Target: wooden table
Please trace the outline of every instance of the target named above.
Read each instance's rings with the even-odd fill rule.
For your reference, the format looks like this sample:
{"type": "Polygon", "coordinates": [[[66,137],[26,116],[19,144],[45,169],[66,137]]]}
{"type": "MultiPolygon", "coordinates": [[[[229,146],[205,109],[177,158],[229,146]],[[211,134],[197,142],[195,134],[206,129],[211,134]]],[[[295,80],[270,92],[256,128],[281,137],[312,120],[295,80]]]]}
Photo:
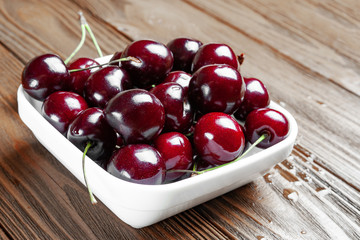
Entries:
{"type": "MultiPolygon", "coordinates": [[[[0,29],[1,37],[0,134],[0,239],[224,239],[360,239],[360,19],[359,15],[360,1],[352,0],[323,1],[319,0],[293,1],[282,0],[204,1],[111,1],[105,0],[75,1],[1,0],[0,29]],[[156,224],[142,229],[134,229],[121,221],[101,203],[95,206],[90,205],[86,189],[35,138],[18,116],[16,94],[22,70],[26,62],[35,56],[49,52],[56,53],[65,59],[73,50],[78,43],[81,35],[77,13],[79,9],[83,11],[104,53],[111,54],[122,49],[133,40],[144,39],[153,39],[166,43],[176,37],[184,36],[196,38],[204,42],[220,42],[228,44],[238,53],[245,53],[245,61],[241,69],[243,75],[258,77],[266,84],[272,99],[282,105],[293,114],[299,125],[299,135],[293,151],[288,158],[272,168],[268,173],[243,187],[156,224]]],[[[88,39],[77,56],[98,57],[91,41],[88,39]]]]}

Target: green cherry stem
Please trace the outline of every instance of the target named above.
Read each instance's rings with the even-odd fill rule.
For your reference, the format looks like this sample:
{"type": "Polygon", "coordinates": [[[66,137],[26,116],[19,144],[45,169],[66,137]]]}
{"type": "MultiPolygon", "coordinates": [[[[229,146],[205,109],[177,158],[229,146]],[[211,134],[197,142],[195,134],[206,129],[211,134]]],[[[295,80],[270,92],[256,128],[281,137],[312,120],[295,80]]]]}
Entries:
{"type": "Polygon", "coordinates": [[[84,25],[91,38],[96,49],[98,53],[99,57],[103,57],[103,56],[102,52],[92,31],[89,24],[87,22],[81,11],[78,12],[78,13],[80,16],[80,20],[82,25],[84,25]]]}
{"type": "Polygon", "coordinates": [[[91,189],[88,184],[87,179],[85,167],[85,164],[86,154],[91,146],[92,146],[92,143],[90,142],[88,142],[85,148],[82,158],[82,162],[83,174],[85,182],[85,184],[88,190],[90,198],[92,204],[94,205],[98,202],[97,201],[94,196],[91,189]]]}
{"type": "Polygon", "coordinates": [[[119,62],[124,61],[133,61],[139,63],[140,63],[142,62],[138,59],[134,57],[129,56],[129,57],[122,58],[118,59],[102,64],[96,65],[97,66],[92,66],[87,68],[77,69],[73,69],[69,70],[70,73],[75,72],[91,69],[96,68],[103,66],[108,65],[119,62]]]}
{"type": "Polygon", "coordinates": [[[81,19],[81,14],[80,16],[81,28],[82,34],[81,39],[78,45],[75,49],[70,55],[64,62],[66,64],[72,59],[81,48],[83,45],[85,41],[86,37],[86,28],[81,19]]]}

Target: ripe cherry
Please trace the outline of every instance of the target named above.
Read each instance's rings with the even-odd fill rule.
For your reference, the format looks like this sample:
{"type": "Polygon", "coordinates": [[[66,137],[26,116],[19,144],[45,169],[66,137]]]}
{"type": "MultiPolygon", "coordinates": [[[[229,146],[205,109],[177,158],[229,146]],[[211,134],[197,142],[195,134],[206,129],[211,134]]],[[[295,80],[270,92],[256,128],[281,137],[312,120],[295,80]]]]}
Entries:
{"type": "Polygon", "coordinates": [[[165,162],[157,150],[149,145],[145,144],[131,144],[123,147],[119,149],[113,154],[107,167],[107,171],[111,174],[121,179],[131,182],[143,184],[149,184],[154,185],[163,183],[165,179],[166,169],[165,162]]]}
{"type": "Polygon", "coordinates": [[[289,124],[285,116],[279,111],[267,108],[262,108],[254,110],[247,116],[244,127],[245,129],[246,139],[251,143],[253,143],[263,135],[265,134],[266,138],[257,145],[258,147],[263,148],[267,148],[283,140],[287,135],[289,131],[289,124]]]}
{"type": "Polygon", "coordinates": [[[234,115],[236,119],[244,121],[246,117],[251,111],[259,108],[263,108],[268,106],[270,102],[270,98],[267,90],[265,86],[259,79],[253,78],[244,78],[244,80],[246,88],[243,101],[240,105],[239,109],[234,113],[234,115]]]}
{"type": "Polygon", "coordinates": [[[79,94],[71,92],[60,91],[53,93],[47,97],[43,103],[42,107],[41,112],[44,118],[51,124],[60,132],[64,135],[66,134],[69,125],[76,117],[80,112],[88,108],[88,106],[84,98],[79,95],[79,94]]]}
{"type": "Polygon", "coordinates": [[[194,57],[197,52],[202,45],[202,42],[199,41],[194,39],[186,38],[177,38],[170,41],[167,45],[167,46],[173,54],[174,58],[173,72],[174,71],[179,70],[187,72],[191,72],[191,65],[194,57]]]}
{"type": "Polygon", "coordinates": [[[163,83],[172,82],[179,83],[177,84],[181,85],[184,91],[184,93],[187,97],[188,93],[188,90],[190,82],[192,76],[189,74],[183,71],[171,71],[164,80],[163,83]]]}
{"type": "Polygon", "coordinates": [[[194,134],[194,144],[197,151],[202,160],[207,162],[211,165],[220,165],[232,161],[243,152],[245,145],[245,140],[243,131],[238,122],[229,115],[224,113],[217,112],[213,112],[204,115],[196,124],[194,134]]]}
{"type": "Polygon", "coordinates": [[[164,131],[174,131],[183,132],[189,129],[192,123],[193,117],[193,112],[191,106],[183,89],[179,84],[171,82],[172,83],[162,83],[151,89],[150,93],[152,93],[160,100],[164,107],[165,111],[165,124],[164,131]]]}
{"type": "Polygon", "coordinates": [[[196,72],[194,74],[190,81],[189,90],[189,99],[192,105],[196,107],[198,111],[204,114],[211,112],[223,112],[231,115],[235,110],[239,108],[243,98],[245,90],[245,85],[239,72],[234,68],[228,65],[208,65],[203,67],[196,72]]]}
{"type": "Polygon", "coordinates": [[[137,58],[140,62],[130,61],[126,61],[122,62],[122,66],[130,75],[133,85],[138,87],[147,89],[154,84],[157,84],[163,81],[167,74],[171,71],[173,64],[173,56],[170,50],[166,46],[161,43],[155,41],[147,40],[140,40],[132,43],[126,47],[121,56],[122,58],[131,56],[137,58]]]}
{"type": "MultiPolygon", "coordinates": [[[[89,69],[75,72],[70,72],[70,77],[66,87],[67,90],[77,93],[83,96],[84,86],[86,81],[92,73],[99,69],[97,68],[91,68],[93,69],[89,69]]],[[[77,69],[82,69],[91,67],[99,65],[100,64],[96,61],[92,59],[88,58],[78,58],[70,64],[68,66],[68,70],[77,69]]]]}
{"type": "Polygon", "coordinates": [[[164,108],[160,100],[151,93],[142,89],[131,89],[119,93],[111,99],[104,110],[105,116],[108,122],[124,139],[127,144],[132,143],[138,143],[149,142],[158,136],[164,127],[165,119],[165,113],[164,108]]]}
{"type": "Polygon", "coordinates": [[[214,64],[226,64],[231,66],[235,68],[236,70],[238,67],[238,62],[237,57],[233,50],[227,45],[225,44],[210,43],[208,44],[202,45],[195,55],[192,64],[191,70],[193,73],[195,72],[202,67],[207,65],[214,64]]]}
{"type": "Polygon", "coordinates": [[[125,90],[130,89],[132,86],[128,73],[123,69],[116,66],[108,66],[98,70],[92,74],[90,76],[85,83],[84,96],[87,101],[90,105],[95,107],[104,108],[108,101],[118,93],[125,90]]]}
{"type": "Polygon", "coordinates": [[[79,113],[69,126],[67,133],[67,138],[78,148],[82,151],[84,151],[88,143],[91,145],[86,154],[93,160],[101,166],[105,167],[114,150],[117,141],[117,137],[114,129],[109,126],[105,119],[105,116],[102,110],[98,108],[89,108],[79,113]]]}
{"type": "MultiPolygon", "coordinates": [[[[183,134],[176,132],[169,132],[159,135],[154,141],[154,147],[158,150],[160,154],[163,158],[166,166],[166,170],[185,170],[189,169],[192,164],[192,147],[190,141],[183,134]]],[[[181,172],[167,172],[165,181],[168,182],[174,181],[185,174],[181,172]]]]}
{"type": "Polygon", "coordinates": [[[64,90],[65,84],[69,81],[70,75],[66,66],[63,60],[59,56],[52,54],[45,54],[36,57],[30,60],[26,65],[22,73],[22,85],[25,91],[32,97],[36,99],[41,101],[43,100],[52,93],[57,91],[64,90]]]}

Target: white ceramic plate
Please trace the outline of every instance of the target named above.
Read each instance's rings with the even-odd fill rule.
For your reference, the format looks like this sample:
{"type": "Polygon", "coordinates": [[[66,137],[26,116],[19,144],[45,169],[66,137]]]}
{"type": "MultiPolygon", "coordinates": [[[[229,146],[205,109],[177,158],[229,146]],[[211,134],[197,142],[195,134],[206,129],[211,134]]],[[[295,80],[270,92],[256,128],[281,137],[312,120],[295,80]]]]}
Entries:
{"type": "MultiPolygon", "coordinates": [[[[261,176],[274,165],[283,160],[290,154],[296,139],[298,128],[296,121],[290,113],[272,101],[269,107],[284,113],[289,122],[290,130],[288,137],[281,142],[265,150],[255,148],[243,159],[227,166],[199,175],[176,182],[162,185],[142,185],[125,181],[112,176],[88,158],[86,162],[88,181],[95,195],[99,199],[115,214],[123,221],[135,228],[145,227],[193,207],[244,185],[261,176]]],[[[17,92],[18,104],[18,111],[21,118],[41,143],[80,181],[85,185],[83,176],[81,159],[83,153],[78,149],[44,119],[40,114],[41,102],[30,97],[20,85],[17,92]]],[[[107,56],[96,61],[107,62],[112,56],[107,56]]]]}

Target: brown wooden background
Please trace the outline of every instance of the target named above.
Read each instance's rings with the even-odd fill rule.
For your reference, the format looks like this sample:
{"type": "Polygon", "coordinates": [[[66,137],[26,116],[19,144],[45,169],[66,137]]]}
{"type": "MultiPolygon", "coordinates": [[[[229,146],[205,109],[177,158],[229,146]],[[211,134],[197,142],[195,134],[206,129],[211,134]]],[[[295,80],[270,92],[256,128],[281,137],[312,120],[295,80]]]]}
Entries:
{"type": "MultiPolygon", "coordinates": [[[[0,239],[7,239],[245,239],[360,239],[360,35],[360,0],[309,0],[299,1],[277,0],[250,0],[228,1],[216,0],[160,1],[60,0],[52,1],[30,0],[1,0],[0,5],[0,82],[0,239]],[[122,49],[133,40],[144,39],[153,39],[166,43],[176,37],[184,36],[196,38],[204,42],[222,42],[228,44],[238,53],[245,52],[246,60],[242,67],[242,75],[259,77],[267,86],[273,99],[287,108],[297,120],[300,128],[297,142],[290,157],[250,184],[152,226],[138,230],[130,227],[117,218],[101,203],[91,207],[86,190],[34,137],[17,115],[16,91],[20,83],[20,75],[25,63],[34,56],[50,52],[59,54],[65,59],[78,43],[81,35],[77,12],[83,11],[105,54],[111,54],[122,49]]],[[[89,38],[78,56],[98,57],[89,38]]]]}

